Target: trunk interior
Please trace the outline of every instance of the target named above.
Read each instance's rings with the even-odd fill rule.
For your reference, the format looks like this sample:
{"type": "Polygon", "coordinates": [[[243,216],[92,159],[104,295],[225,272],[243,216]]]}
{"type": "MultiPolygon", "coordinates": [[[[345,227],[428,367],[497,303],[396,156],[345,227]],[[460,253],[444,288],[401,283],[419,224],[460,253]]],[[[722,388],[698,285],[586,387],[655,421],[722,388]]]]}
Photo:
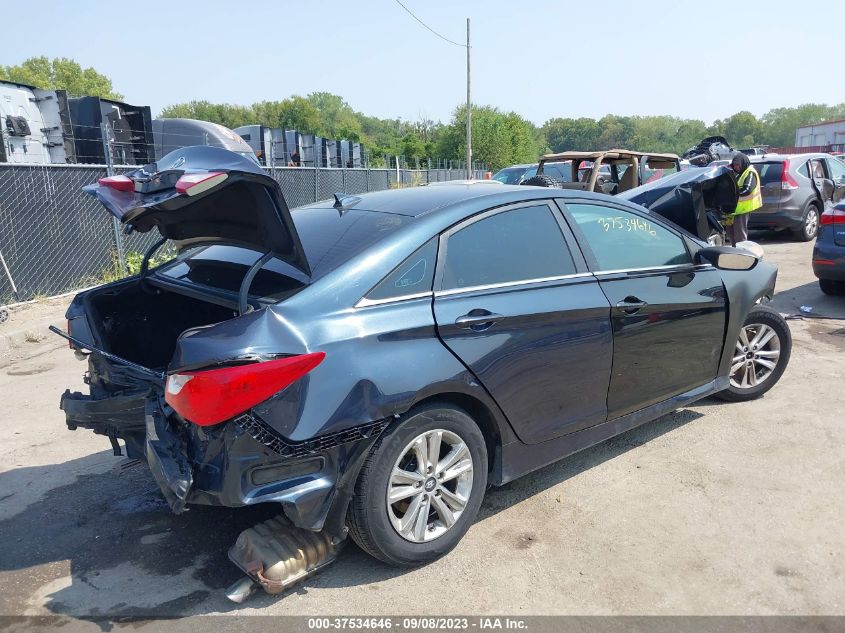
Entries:
{"type": "Polygon", "coordinates": [[[177,339],[181,333],[190,328],[217,323],[233,318],[238,315],[232,309],[197,299],[165,291],[147,292],[137,282],[127,285],[92,291],[86,298],[89,324],[96,329],[101,344],[106,351],[151,369],[163,370],[167,366],[175,349],[177,339]]]}

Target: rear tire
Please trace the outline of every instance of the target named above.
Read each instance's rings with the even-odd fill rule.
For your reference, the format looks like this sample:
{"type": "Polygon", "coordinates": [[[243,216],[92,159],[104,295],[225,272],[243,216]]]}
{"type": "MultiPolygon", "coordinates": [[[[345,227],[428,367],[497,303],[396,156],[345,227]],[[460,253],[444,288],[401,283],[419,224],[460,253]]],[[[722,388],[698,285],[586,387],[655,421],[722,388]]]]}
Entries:
{"type": "Polygon", "coordinates": [[[715,395],[724,400],[736,402],[753,400],[761,396],[775,385],[782,375],[789,361],[792,343],[791,332],[785,319],[776,311],[766,306],[757,305],[747,314],[740,336],[732,352],[731,381],[729,388],[715,395]]]}
{"type": "Polygon", "coordinates": [[[815,239],[818,233],[820,214],[818,207],[814,204],[810,204],[807,209],[803,217],[803,222],[801,228],[797,229],[794,234],[797,240],[805,242],[815,239]]]}
{"type": "Polygon", "coordinates": [[[819,284],[821,291],[825,294],[833,296],[840,296],[845,295],[845,282],[836,280],[826,279],[819,279],[819,284]]]}
{"type": "Polygon", "coordinates": [[[455,547],[474,521],[482,502],[487,483],[488,465],[486,442],[478,426],[466,412],[447,403],[432,403],[412,410],[400,419],[399,423],[376,443],[360,472],[348,516],[350,535],[359,547],[375,558],[392,565],[409,567],[423,565],[442,557],[455,547]],[[429,458],[429,452],[437,452],[437,458],[429,458]],[[389,497],[398,499],[391,503],[389,497]]]}
{"type": "Polygon", "coordinates": [[[560,182],[550,176],[544,174],[540,174],[527,179],[519,184],[529,186],[536,186],[556,188],[560,188],[560,182]]]}

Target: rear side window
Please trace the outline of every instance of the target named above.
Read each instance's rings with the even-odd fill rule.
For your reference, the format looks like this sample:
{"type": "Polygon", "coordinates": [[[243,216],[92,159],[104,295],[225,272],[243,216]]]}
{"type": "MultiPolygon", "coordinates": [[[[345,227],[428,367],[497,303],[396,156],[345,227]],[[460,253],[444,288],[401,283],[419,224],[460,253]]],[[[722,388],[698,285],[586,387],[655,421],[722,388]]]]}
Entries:
{"type": "Polygon", "coordinates": [[[448,239],[441,289],[453,289],[546,278],[575,273],[575,265],[558,224],[550,208],[544,204],[505,211],[475,222],[451,235],[448,239]]]}
{"type": "Polygon", "coordinates": [[[809,160],[808,162],[804,162],[797,170],[799,174],[803,175],[805,177],[809,178],[809,160]]]}
{"type": "Polygon", "coordinates": [[[567,208],[584,235],[597,261],[600,271],[623,270],[686,264],[692,261],[682,238],[650,219],[615,208],[592,204],[568,204],[567,208]]]}
{"type": "Polygon", "coordinates": [[[774,184],[780,185],[783,173],[783,162],[765,162],[763,163],[752,163],[752,165],[760,175],[761,185],[764,186],[774,184]]]}
{"type": "Polygon", "coordinates": [[[376,286],[365,298],[371,300],[382,300],[401,297],[431,291],[437,254],[437,238],[434,238],[417,250],[376,286]]]}

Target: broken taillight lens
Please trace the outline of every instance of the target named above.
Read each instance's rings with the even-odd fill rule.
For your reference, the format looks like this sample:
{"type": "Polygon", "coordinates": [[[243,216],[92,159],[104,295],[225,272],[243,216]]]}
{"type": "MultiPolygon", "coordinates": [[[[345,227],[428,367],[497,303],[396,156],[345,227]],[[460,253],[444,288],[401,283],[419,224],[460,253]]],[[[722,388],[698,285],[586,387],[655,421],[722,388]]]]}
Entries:
{"type": "Polygon", "coordinates": [[[208,190],[223,182],[228,177],[228,173],[218,172],[204,172],[198,173],[183,174],[174,185],[177,192],[193,196],[208,190]]]}
{"type": "Polygon", "coordinates": [[[214,425],[229,419],[249,409],[277,393],[305,375],[321,363],[325,356],[323,351],[262,362],[210,370],[172,374],[166,379],[165,400],[182,418],[201,426],[214,425]]]}

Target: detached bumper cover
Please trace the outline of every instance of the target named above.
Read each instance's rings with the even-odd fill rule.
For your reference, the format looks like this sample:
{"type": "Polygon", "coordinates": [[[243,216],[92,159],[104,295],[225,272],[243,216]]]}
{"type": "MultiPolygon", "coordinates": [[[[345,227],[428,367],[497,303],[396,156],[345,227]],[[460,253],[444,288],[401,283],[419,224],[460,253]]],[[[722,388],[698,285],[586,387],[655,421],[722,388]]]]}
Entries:
{"type": "Polygon", "coordinates": [[[151,401],[147,403],[146,416],[146,435],[145,450],[148,464],[153,475],[160,487],[173,512],[179,514],[185,509],[193,483],[192,469],[186,453],[186,439],[183,434],[178,434],[172,430],[165,416],[157,405],[151,401]]]}

